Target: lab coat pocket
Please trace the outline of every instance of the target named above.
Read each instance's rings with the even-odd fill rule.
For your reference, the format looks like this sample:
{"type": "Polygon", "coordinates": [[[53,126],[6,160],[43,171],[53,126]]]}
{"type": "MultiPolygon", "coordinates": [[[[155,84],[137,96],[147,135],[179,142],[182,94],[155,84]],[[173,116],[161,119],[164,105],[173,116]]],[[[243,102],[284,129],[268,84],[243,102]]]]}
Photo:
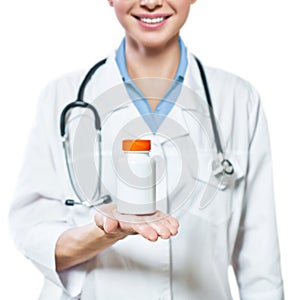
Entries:
{"type": "Polygon", "coordinates": [[[196,180],[198,183],[197,190],[194,195],[190,208],[190,213],[198,216],[210,224],[216,226],[224,223],[229,219],[236,208],[238,203],[242,200],[244,181],[247,165],[247,157],[243,154],[230,154],[225,157],[232,162],[234,169],[234,175],[225,175],[223,174],[215,176],[212,170],[213,159],[211,157],[211,153],[201,153],[199,160],[199,171],[196,180]]]}

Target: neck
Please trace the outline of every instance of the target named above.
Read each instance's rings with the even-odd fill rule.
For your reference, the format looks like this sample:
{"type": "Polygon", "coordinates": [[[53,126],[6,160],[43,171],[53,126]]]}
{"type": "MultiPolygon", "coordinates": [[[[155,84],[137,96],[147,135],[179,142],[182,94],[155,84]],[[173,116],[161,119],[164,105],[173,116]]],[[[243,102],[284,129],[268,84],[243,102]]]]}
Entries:
{"type": "Polygon", "coordinates": [[[126,36],[126,62],[129,75],[132,79],[150,77],[163,78],[172,80],[175,76],[179,62],[180,58],[180,51],[178,43],[178,36],[175,36],[172,40],[162,46],[158,48],[154,48],[146,47],[140,45],[136,43],[132,40],[126,36]]]}

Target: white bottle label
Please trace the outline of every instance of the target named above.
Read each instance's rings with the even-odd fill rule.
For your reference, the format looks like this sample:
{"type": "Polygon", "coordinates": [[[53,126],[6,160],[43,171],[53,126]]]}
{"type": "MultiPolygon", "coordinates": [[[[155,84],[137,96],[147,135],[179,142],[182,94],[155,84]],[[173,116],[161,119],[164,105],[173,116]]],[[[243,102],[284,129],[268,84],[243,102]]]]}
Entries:
{"type": "Polygon", "coordinates": [[[118,162],[117,171],[118,175],[117,186],[117,209],[120,213],[127,214],[150,214],[156,211],[156,207],[155,199],[156,201],[155,184],[156,180],[155,159],[151,159],[148,151],[143,152],[135,151],[131,151],[129,152],[125,152],[118,162]]]}

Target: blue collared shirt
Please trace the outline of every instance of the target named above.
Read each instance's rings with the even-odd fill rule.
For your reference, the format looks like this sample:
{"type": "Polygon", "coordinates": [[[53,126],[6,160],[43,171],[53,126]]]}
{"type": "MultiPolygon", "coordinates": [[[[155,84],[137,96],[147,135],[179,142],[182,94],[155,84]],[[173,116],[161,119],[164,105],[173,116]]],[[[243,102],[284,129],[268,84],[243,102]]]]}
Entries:
{"type": "Polygon", "coordinates": [[[188,62],[187,59],[187,53],[186,48],[180,36],[178,40],[180,51],[180,60],[175,77],[173,82],[162,99],[161,99],[154,112],[152,111],[150,106],[147,100],[143,94],[140,90],[134,83],[131,79],[128,73],[126,62],[125,49],[125,37],[117,51],[116,56],[116,61],[121,75],[129,96],[135,105],[141,115],[153,133],[155,133],[165,118],[171,110],[175,103],[181,91],[182,84],[186,71],[188,62]]]}

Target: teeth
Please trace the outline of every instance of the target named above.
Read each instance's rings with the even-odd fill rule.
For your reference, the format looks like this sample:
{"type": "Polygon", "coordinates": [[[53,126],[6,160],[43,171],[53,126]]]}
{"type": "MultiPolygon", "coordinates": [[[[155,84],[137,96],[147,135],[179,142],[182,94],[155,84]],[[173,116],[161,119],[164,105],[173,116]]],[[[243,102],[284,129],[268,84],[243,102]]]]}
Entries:
{"type": "Polygon", "coordinates": [[[159,23],[163,21],[164,21],[165,18],[163,17],[160,17],[156,18],[140,18],[141,21],[148,24],[154,24],[159,23]]]}

